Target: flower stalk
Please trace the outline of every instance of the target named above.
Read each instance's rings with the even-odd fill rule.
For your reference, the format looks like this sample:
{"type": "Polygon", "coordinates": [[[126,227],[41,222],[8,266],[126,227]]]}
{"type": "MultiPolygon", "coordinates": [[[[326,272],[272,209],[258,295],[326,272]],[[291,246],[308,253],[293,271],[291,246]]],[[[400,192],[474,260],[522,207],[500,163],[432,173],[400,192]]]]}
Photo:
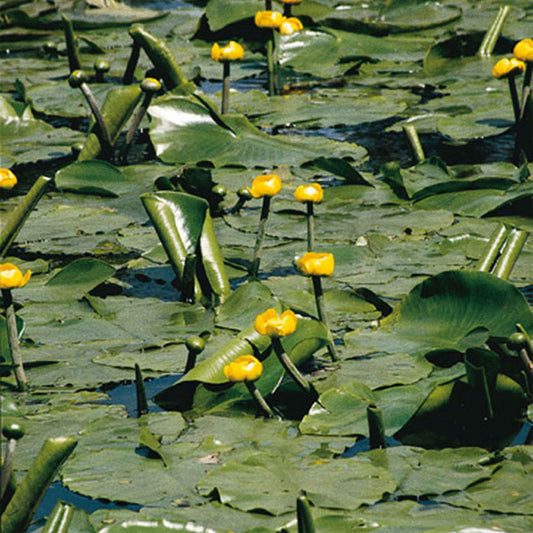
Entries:
{"type": "Polygon", "coordinates": [[[11,289],[7,288],[8,289],[2,289],[2,296],[5,313],[8,342],[11,353],[12,361],[15,366],[14,371],[17,383],[18,390],[21,391],[27,390],[28,386],[28,381],[24,369],[20,348],[18,330],[16,322],[16,314],[11,289]]]}
{"type": "Polygon", "coordinates": [[[314,251],[315,241],[314,215],[314,204],[310,201],[306,201],[307,215],[307,251],[310,252],[314,251]]]}
{"type": "Polygon", "coordinates": [[[140,55],[141,46],[139,42],[135,40],[133,40],[130,54],[126,68],[123,76],[122,83],[125,85],[130,85],[133,81],[135,69],[137,65],[140,55]]]}
{"type": "Polygon", "coordinates": [[[135,370],[136,399],[137,405],[137,416],[138,418],[145,414],[149,412],[148,405],[145,386],[141,370],[138,364],[135,364],[134,368],[135,370]]]}
{"type": "Polygon", "coordinates": [[[0,502],[2,500],[11,480],[14,464],[15,453],[18,440],[24,436],[25,432],[23,428],[16,422],[13,422],[6,425],[2,430],[2,434],[7,440],[2,467],[1,468],[0,493],[0,502]]]}
{"type": "Polygon", "coordinates": [[[255,401],[267,418],[273,418],[274,414],[272,410],[266,401],[263,396],[252,381],[245,381],[245,384],[248,390],[255,401]]]}
{"type": "Polygon", "coordinates": [[[269,213],[271,197],[269,196],[263,196],[261,211],[256,241],[254,248],[252,261],[249,272],[249,276],[256,279],[259,269],[266,225],[269,213]]]}
{"type": "Polygon", "coordinates": [[[328,352],[332,361],[338,361],[338,356],[334,342],[331,336],[331,331],[329,325],[326,311],[325,307],[323,291],[320,276],[313,275],[311,276],[312,280],[316,306],[319,320],[323,322],[327,328],[329,333],[328,348],[328,352]]]}
{"type": "Polygon", "coordinates": [[[303,391],[310,395],[314,402],[318,397],[318,395],[312,386],[301,373],[286,353],[282,346],[281,341],[279,337],[272,337],[272,344],[275,354],[285,370],[303,391]]]}
{"type": "Polygon", "coordinates": [[[88,103],[97,125],[97,132],[104,154],[111,154],[112,150],[112,144],[111,137],[95,98],[85,80],[85,74],[80,70],[75,70],[69,78],[69,83],[72,88],[79,88],[88,103]]]}

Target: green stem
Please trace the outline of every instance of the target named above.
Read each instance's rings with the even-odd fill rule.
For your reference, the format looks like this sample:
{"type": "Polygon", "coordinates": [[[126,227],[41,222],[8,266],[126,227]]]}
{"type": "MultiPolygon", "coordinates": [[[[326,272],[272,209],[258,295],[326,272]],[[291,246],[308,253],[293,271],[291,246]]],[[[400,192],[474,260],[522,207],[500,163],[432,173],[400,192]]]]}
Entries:
{"type": "Polygon", "coordinates": [[[303,490],[297,497],[297,517],[298,533],[315,533],[315,527],[313,518],[311,510],[311,506],[303,490]]]}
{"type": "Polygon", "coordinates": [[[181,300],[186,303],[194,303],[195,276],[196,268],[196,254],[187,254],[185,259],[183,272],[181,292],[181,300]]]}
{"type": "Polygon", "coordinates": [[[46,440],[27,473],[21,482],[2,515],[2,533],[19,533],[26,530],[35,511],[62,464],[72,452],[77,444],[77,440],[71,437],[57,437],[46,440]]]}
{"type": "Polygon", "coordinates": [[[385,430],[382,412],[376,405],[369,405],[367,408],[367,419],[369,430],[369,441],[371,449],[384,448],[386,447],[386,443],[385,430]]]}
{"type": "Polygon", "coordinates": [[[269,214],[271,196],[264,196],[263,198],[260,218],[255,246],[254,248],[253,257],[249,272],[249,276],[256,279],[259,267],[266,226],[266,222],[269,214]]]}
{"type": "Polygon", "coordinates": [[[0,257],[5,256],[12,243],[22,228],[23,225],[33,209],[44,194],[52,179],[47,177],[40,176],[22,200],[13,211],[10,215],[5,225],[0,234],[0,257]]]}
{"type": "Polygon", "coordinates": [[[483,255],[479,260],[476,269],[482,272],[491,272],[494,266],[507,237],[510,229],[503,224],[500,224],[494,231],[490,238],[483,255]]]}
{"type": "Polygon", "coordinates": [[[0,501],[2,501],[5,492],[10,482],[13,471],[14,463],[15,452],[17,443],[17,440],[13,438],[7,440],[7,442],[5,445],[5,452],[2,466],[1,467],[0,494],[0,501]]]}
{"type": "Polygon", "coordinates": [[[125,143],[122,152],[121,157],[125,159],[133,141],[136,132],[143,118],[147,111],[151,101],[155,93],[145,93],[142,100],[141,104],[135,113],[126,134],[125,143]]]}
{"type": "Polygon", "coordinates": [[[520,117],[520,103],[518,97],[518,93],[517,91],[515,77],[510,75],[508,78],[508,83],[512,102],[515,121],[516,123],[520,117]]]}
{"type": "Polygon", "coordinates": [[[526,61],[526,68],[523,81],[522,90],[522,96],[520,110],[520,119],[524,116],[526,105],[531,89],[531,84],[533,72],[533,61],[526,61]]]}
{"type": "Polygon", "coordinates": [[[145,386],[141,370],[138,364],[135,364],[135,379],[136,391],[137,413],[137,417],[139,417],[149,412],[145,386]]]}
{"type": "Polygon", "coordinates": [[[134,40],[132,44],[132,48],[125,71],[123,77],[122,81],[124,85],[128,85],[133,82],[135,69],[137,65],[140,55],[141,46],[138,42],[134,40]]]}
{"type": "Polygon", "coordinates": [[[284,4],[283,7],[283,15],[288,18],[292,17],[292,5],[290,4],[284,4]]]}
{"type": "Polygon", "coordinates": [[[507,238],[500,255],[495,265],[492,273],[496,276],[502,279],[508,279],[526,241],[528,236],[526,231],[513,228],[507,238]]]}
{"type": "Polygon", "coordinates": [[[229,103],[230,81],[230,61],[223,61],[223,86],[222,95],[221,110],[221,114],[227,114],[229,110],[229,103]]]}
{"type": "Polygon", "coordinates": [[[306,202],[307,206],[307,251],[311,253],[314,249],[315,242],[314,219],[314,205],[312,201],[306,202]]]}
{"type": "Polygon", "coordinates": [[[300,372],[289,357],[285,352],[282,346],[279,338],[275,337],[272,340],[272,344],[277,357],[287,373],[289,374],[300,387],[304,391],[312,396],[316,399],[318,396],[315,390],[300,372]]]}
{"type": "Polygon", "coordinates": [[[272,29],[271,34],[268,39],[267,44],[267,59],[268,81],[268,92],[269,96],[275,96],[275,80],[274,57],[274,34],[272,29]]]}
{"type": "Polygon", "coordinates": [[[414,153],[417,162],[419,163],[425,160],[425,156],[416,128],[412,125],[404,125],[403,129],[410,143],[414,153]]]}
{"type": "Polygon", "coordinates": [[[65,37],[68,57],[69,63],[69,69],[71,73],[75,71],[81,69],[81,64],[77,42],[75,35],[74,35],[72,22],[63,14],[62,15],[63,26],[65,37]]]}
{"type": "Polygon", "coordinates": [[[80,89],[84,96],[89,106],[97,124],[97,132],[104,154],[110,154],[112,151],[112,143],[109,131],[93,94],[88,85],[84,81],[80,85],[80,89]]]}
{"type": "Polygon", "coordinates": [[[262,395],[253,382],[249,381],[245,381],[245,384],[249,391],[251,395],[254,399],[260,408],[265,414],[267,417],[272,418],[274,417],[274,413],[262,395]]]}
{"type": "Polygon", "coordinates": [[[335,345],[332,336],[331,331],[329,327],[328,320],[325,308],[324,298],[320,276],[311,276],[313,284],[314,293],[318,316],[320,321],[324,323],[328,330],[329,335],[328,346],[328,351],[333,362],[334,361],[338,361],[338,357],[335,345]]]}
{"type": "Polygon", "coordinates": [[[503,26],[510,10],[510,6],[501,6],[494,20],[486,33],[478,50],[478,55],[482,57],[490,57],[493,51],[501,32],[503,26]]]}
{"type": "Polygon", "coordinates": [[[18,390],[23,391],[27,389],[28,381],[24,369],[20,351],[18,330],[16,322],[16,313],[12,297],[12,293],[10,289],[2,289],[2,296],[4,304],[7,330],[8,342],[10,348],[12,361],[15,366],[14,370],[18,388],[18,390]]]}

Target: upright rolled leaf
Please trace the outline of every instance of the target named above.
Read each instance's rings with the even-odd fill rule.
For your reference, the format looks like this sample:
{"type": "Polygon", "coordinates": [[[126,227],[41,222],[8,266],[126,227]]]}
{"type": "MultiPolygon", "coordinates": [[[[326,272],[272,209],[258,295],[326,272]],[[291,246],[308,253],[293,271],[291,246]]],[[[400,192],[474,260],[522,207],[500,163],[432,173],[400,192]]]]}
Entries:
{"type": "MultiPolygon", "coordinates": [[[[102,107],[102,113],[103,119],[108,129],[112,146],[115,143],[122,129],[132,114],[142,96],[142,92],[140,86],[123,86],[109,91],[102,107]]],[[[78,157],[78,161],[90,160],[98,158],[103,150],[98,136],[95,131],[94,125],[78,157]]]]}
{"type": "Polygon", "coordinates": [[[19,533],[26,530],[32,517],[62,464],[72,452],[76,446],[78,441],[71,437],[57,437],[46,440],[23,480],[18,487],[13,497],[10,501],[2,517],[2,533],[19,533]]]}
{"type": "Polygon", "coordinates": [[[220,303],[229,295],[230,288],[221,253],[217,242],[208,208],[208,204],[205,200],[189,194],[170,191],[162,191],[157,193],[148,193],[141,195],[141,199],[149,215],[168,256],[175,273],[181,283],[183,279],[185,261],[188,254],[196,254],[199,258],[197,265],[194,294],[196,299],[202,296],[209,298],[212,293],[220,303]]]}

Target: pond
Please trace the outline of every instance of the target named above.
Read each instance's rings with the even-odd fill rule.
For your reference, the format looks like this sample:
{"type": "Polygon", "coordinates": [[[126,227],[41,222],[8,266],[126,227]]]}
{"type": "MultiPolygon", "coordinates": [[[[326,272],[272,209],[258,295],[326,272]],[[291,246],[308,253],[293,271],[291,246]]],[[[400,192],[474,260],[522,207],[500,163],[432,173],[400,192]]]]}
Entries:
{"type": "Polygon", "coordinates": [[[533,104],[530,90],[533,56],[528,60],[533,13],[527,0],[515,0],[505,7],[493,0],[343,2],[331,0],[272,3],[281,14],[256,14],[269,6],[261,0],[119,1],[16,1],[0,6],[0,167],[0,233],[2,450],[14,449],[14,475],[0,504],[5,531],[77,531],[90,532],[187,530],[217,532],[473,531],[519,532],[533,530],[532,374],[533,232],[533,104]],[[44,443],[54,449],[53,460],[35,459],[44,443]],[[21,425],[25,434],[15,443],[9,429],[21,425]],[[515,53],[523,63],[503,63],[515,53]]]}

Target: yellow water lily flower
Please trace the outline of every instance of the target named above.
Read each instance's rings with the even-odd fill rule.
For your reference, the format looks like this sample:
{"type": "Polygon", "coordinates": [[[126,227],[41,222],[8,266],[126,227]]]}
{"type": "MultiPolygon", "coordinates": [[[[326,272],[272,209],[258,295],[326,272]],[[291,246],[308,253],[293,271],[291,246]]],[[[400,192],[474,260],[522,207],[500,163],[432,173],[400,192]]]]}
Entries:
{"type": "Polygon", "coordinates": [[[290,310],[284,311],[279,317],[275,309],[271,308],[256,317],[254,324],[255,330],[260,334],[275,338],[289,335],[296,330],[297,322],[297,318],[294,312],[290,310]]]}
{"type": "Polygon", "coordinates": [[[9,169],[5,168],[0,168],[0,189],[8,190],[13,188],[17,183],[17,178],[15,174],[9,169]]]}
{"type": "Polygon", "coordinates": [[[492,75],[498,79],[523,73],[525,70],[525,63],[513,57],[509,59],[507,58],[502,59],[495,64],[492,70],[492,75]]]}
{"type": "Polygon", "coordinates": [[[223,370],[225,375],[228,380],[233,382],[254,381],[258,379],[261,375],[263,370],[263,365],[257,358],[251,355],[238,356],[234,361],[225,366],[223,370]]]}
{"type": "Polygon", "coordinates": [[[216,61],[233,61],[241,59],[244,57],[244,50],[242,46],[235,41],[231,41],[225,46],[221,46],[217,43],[214,43],[212,47],[211,54],[212,59],[216,61]]]}
{"type": "Polygon", "coordinates": [[[10,289],[23,287],[29,281],[31,274],[31,270],[29,270],[23,275],[20,269],[16,265],[9,263],[0,264],[0,289],[10,289]]]}
{"type": "Polygon", "coordinates": [[[298,18],[294,17],[289,17],[284,19],[279,28],[280,34],[283,35],[290,35],[303,29],[303,24],[298,18]]]}
{"type": "Polygon", "coordinates": [[[257,11],[254,18],[255,25],[261,28],[279,28],[284,20],[282,13],[275,11],[257,11]]]}
{"type": "Polygon", "coordinates": [[[279,176],[275,174],[263,174],[255,177],[250,188],[249,187],[250,192],[254,198],[260,198],[264,196],[274,196],[281,190],[282,184],[281,180],[279,176]]]}
{"type": "Polygon", "coordinates": [[[297,267],[300,272],[307,276],[332,276],[334,269],[334,256],[330,253],[324,253],[308,252],[299,259],[297,261],[297,267]]]}
{"type": "Polygon", "coordinates": [[[302,2],[302,0],[282,0],[280,1],[284,4],[289,4],[293,5],[298,4],[302,2]]]}
{"type": "Polygon", "coordinates": [[[323,190],[319,183],[313,183],[312,184],[302,185],[297,188],[294,193],[294,198],[299,202],[310,202],[317,203],[322,201],[323,197],[323,190]]]}
{"type": "Polygon", "coordinates": [[[516,59],[523,61],[533,61],[533,39],[527,38],[518,42],[513,49],[513,53],[516,59]]]}

